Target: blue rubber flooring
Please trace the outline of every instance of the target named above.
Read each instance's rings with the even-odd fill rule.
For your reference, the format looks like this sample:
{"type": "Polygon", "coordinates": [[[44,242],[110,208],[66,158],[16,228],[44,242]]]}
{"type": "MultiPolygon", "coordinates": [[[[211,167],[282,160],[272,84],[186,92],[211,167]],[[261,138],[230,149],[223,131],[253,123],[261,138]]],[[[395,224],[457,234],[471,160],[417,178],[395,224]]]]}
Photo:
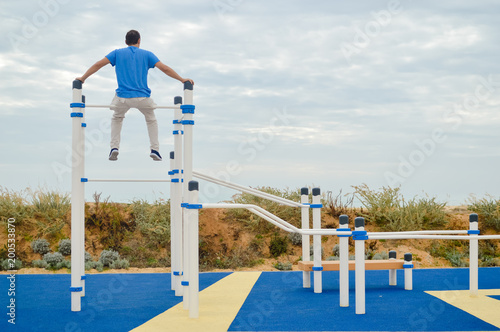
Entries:
{"type": "MultiPolygon", "coordinates": [[[[388,286],[388,271],[366,271],[366,315],[355,315],[354,272],[350,271],[350,308],[339,308],[338,272],[323,272],[323,294],[314,294],[312,289],[302,289],[302,272],[263,272],[230,327],[228,331],[499,331],[500,329],[477,318],[424,292],[434,290],[468,290],[468,269],[414,269],[413,274],[413,291],[404,291],[403,271],[398,271],[398,286],[388,286]]],[[[16,316],[15,325],[8,323],[9,281],[6,274],[0,276],[0,331],[129,331],[177,304],[182,300],[170,291],[170,274],[105,274],[87,275],[87,296],[82,299],[82,312],[70,312],[70,275],[46,275],[17,275],[15,284],[16,316]]],[[[481,268],[479,272],[479,289],[500,289],[500,268],[481,268]]],[[[204,289],[231,273],[201,273],[199,289],[204,289]]],[[[500,296],[490,295],[494,299],[500,301],[500,296]]]]}

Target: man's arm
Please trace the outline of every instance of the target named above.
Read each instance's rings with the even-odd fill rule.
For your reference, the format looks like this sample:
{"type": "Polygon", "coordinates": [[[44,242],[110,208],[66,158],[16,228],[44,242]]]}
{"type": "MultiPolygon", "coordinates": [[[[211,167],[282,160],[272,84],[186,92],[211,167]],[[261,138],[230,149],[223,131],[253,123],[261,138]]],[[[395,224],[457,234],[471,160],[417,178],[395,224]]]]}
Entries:
{"type": "Polygon", "coordinates": [[[183,83],[187,81],[188,81],[192,84],[194,84],[194,81],[191,79],[187,78],[183,78],[179,75],[171,68],[160,61],[159,61],[155,64],[155,68],[156,67],[166,74],[168,76],[178,80],[183,83]]]}
{"type": "Polygon", "coordinates": [[[110,63],[109,59],[105,57],[104,58],[98,61],[87,70],[83,76],[75,78],[78,80],[82,81],[82,83],[90,76],[95,73],[99,70],[106,65],[110,63]]]}

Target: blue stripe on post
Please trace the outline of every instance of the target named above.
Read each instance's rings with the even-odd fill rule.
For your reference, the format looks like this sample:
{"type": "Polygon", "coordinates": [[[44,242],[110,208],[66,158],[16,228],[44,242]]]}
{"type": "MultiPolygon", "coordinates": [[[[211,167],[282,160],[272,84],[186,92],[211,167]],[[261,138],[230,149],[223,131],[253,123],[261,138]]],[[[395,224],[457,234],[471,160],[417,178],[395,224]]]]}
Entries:
{"type": "Polygon", "coordinates": [[[171,182],[175,183],[184,182],[183,179],[179,179],[175,178],[177,179],[171,179],[171,182]]]}
{"type": "Polygon", "coordinates": [[[468,234],[478,235],[480,234],[480,230],[468,230],[468,234]]]}
{"type": "Polygon", "coordinates": [[[173,272],[174,276],[182,276],[183,274],[184,273],[177,271],[175,271],[173,272]]]}
{"type": "Polygon", "coordinates": [[[184,286],[189,286],[189,281],[181,281],[181,285],[184,286]]]}
{"type": "Polygon", "coordinates": [[[321,208],[324,206],[321,204],[310,204],[310,208],[321,208]]]}
{"type": "Polygon", "coordinates": [[[187,207],[188,203],[181,203],[181,207],[187,207]]]}
{"type": "Polygon", "coordinates": [[[87,126],[87,124],[86,123],[82,123],[81,126],[81,127],[86,128],[87,126]]]}
{"type": "Polygon", "coordinates": [[[323,271],[323,267],[322,266],[320,267],[314,267],[313,265],[312,270],[315,271],[323,271]]]}
{"type": "Polygon", "coordinates": [[[403,268],[412,268],[415,266],[412,264],[403,264],[403,268]]]}
{"type": "Polygon", "coordinates": [[[73,118],[74,117],[79,117],[83,118],[83,113],[79,112],[73,112],[69,115],[73,118]]]}
{"type": "Polygon", "coordinates": [[[81,178],[81,182],[88,182],[88,178],[81,178]]]}
{"type": "Polygon", "coordinates": [[[181,109],[183,114],[194,114],[195,109],[195,105],[185,104],[183,105],[181,105],[180,108],[181,109]]]}
{"type": "Polygon", "coordinates": [[[203,208],[202,205],[203,204],[187,204],[186,208],[189,209],[201,209],[203,208]]]}
{"type": "Polygon", "coordinates": [[[70,108],[85,108],[85,103],[71,103],[70,106],[70,108]]]}
{"type": "Polygon", "coordinates": [[[184,125],[194,125],[194,120],[183,120],[180,122],[184,125]]]}
{"type": "Polygon", "coordinates": [[[181,124],[181,121],[179,120],[173,120],[173,124],[181,124]]]}
{"type": "Polygon", "coordinates": [[[83,287],[70,287],[70,292],[81,292],[83,289],[83,287]]]}

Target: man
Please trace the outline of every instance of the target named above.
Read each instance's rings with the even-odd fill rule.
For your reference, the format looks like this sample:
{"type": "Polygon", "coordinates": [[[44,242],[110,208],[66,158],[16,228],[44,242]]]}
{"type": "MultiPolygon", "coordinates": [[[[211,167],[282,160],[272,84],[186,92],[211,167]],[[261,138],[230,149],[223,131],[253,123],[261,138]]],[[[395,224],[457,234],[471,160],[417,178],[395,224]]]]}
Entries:
{"type": "Polygon", "coordinates": [[[123,120],[127,111],[131,108],[136,108],[144,114],[146,120],[150,142],[150,157],[157,162],[162,160],[159,150],[158,133],[158,126],[154,111],[156,105],[150,97],[151,91],[147,84],[147,78],[148,70],[155,67],[159,69],[167,75],[183,83],[187,81],[194,85],[193,80],[179,76],[173,69],[164,64],[151,52],[146,50],[140,49],[141,38],[139,32],[135,30],[130,30],[126,35],[126,40],[127,48],[117,49],[106,55],[103,59],[98,61],[87,70],[84,75],[75,79],[84,82],[90,76],[109,63],[115,68],[118,85],[115,96],[112,101],[111,108],[114,112],[111,124],[111,150],[109,156],[109,160],[116,161],[119,153],[120,136],[123,120]]]}

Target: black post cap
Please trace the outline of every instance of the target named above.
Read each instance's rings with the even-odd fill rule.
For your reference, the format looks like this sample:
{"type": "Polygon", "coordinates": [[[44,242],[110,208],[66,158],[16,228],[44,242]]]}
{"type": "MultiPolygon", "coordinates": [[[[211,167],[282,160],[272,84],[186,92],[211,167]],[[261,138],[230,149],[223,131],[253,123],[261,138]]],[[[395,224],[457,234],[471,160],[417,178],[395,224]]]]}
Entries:
{"type": "Polygon", "coordinates": [[[412,254],[410,253],[405,253],[404,256],[404,261],[412,261],[412,254]]]}
{"type": "Polygon", "coordinates": [[[389,250],[389,259],[396,259],[397,257],[397,252],[395,250],[391,250],[390,252],[389,250]]]}
{"type": "Polygon", "coordinates": [[[175,157],[175,153],[176,152],[172,151],[170,153],[170,159],[174,159],[175,157]]]}
{"type": "Polygon", "coordinates": [[[189,181],[188,186],[188,190],[191,191],[197,191],[199,190],[199,186],[198,181],[192,180],[193,181],[189,181]]]}
{"type": "Polygon", "coordinates": [[[346,215],[340,215],[339,218],[339,225],[347,226],[349,222],[349,217],[346,215]]]}
{"type": "Polygon", "coordinates": [[[362,217],[356,217],[355,220],[355,228],[362,227],[366,226],[365,225],[365,219],[362,217]]]}
{"type": "Polygon", "coordinates": [[[82,95],[82,103],[86,104],[85,103],[85,99],[86,101],[85,95],[82,95]]]}
{"type": "Polygon", "coordinates": [[[185,82],[184,83],[184,90],[193,90],[193,84],[191,82],[187,81],[185,82]]]}
{"type": "Polygon", "coordinates": [[[174,105],[181,104],[182,104],[182,98],[181,96],[177,96],[175,97],[174,98],[174,105]]]}
{"type": "Polygon", "coordinates": [[[312,194],[313,196],[317,196],[320,195],[321,191],[320,188],[313,188],[312,190],[312,194]]]}
{"type": "Polygon", "coordinates": [[[82,86],[83,82],[79,80],[74,80],[73,83],[73,89],[82,89],[82,86]]]}
{"type": "Polygon", "coordinates": [[[470,223],[474,222],[478,222],[478,214],[474,213],[473,213],[469,215],[469,221],[470,223]]]}
{"type": "Polygon", "coordinates": [[[309,193],[309,191],[307,187],[302,187],[300,191],[301,195],[308,195],[309,193]]]}

